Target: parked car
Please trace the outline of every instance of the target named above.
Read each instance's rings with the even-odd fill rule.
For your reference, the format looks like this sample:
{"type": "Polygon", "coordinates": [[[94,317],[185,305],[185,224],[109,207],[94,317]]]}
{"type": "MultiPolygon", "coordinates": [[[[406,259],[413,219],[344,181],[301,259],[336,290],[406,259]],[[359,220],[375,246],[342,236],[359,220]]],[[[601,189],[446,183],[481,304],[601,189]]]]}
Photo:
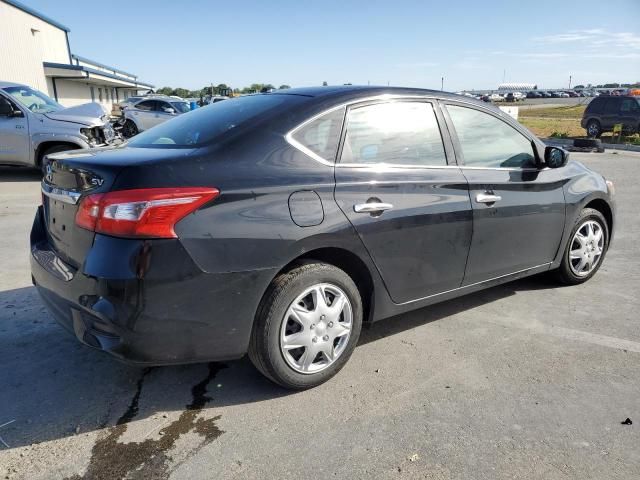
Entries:
{"type": "Polygon", "coordinates": [[[541,91],[539,92],[542,98],[550,98],[552,97],[551,93],[550,93],[546,91],[541,91]]]}
{"type": "Polygon", "coordinates": [[[191,111],[189,104],[178,97],[162,96],[155,96],[153,97],[145,98],[124,109],[121,122],[122,126],[122,133],[125,138],[130,138],[141,132],[160,124],[177,116],[191,111]]]}
{"type": "Polygon", "coordinates": [[[0,82],[0,164],[25,166],[42,168],[44,156],[57,152],[73,149],[90,148],[112,144],[119,140],[109,121],[109,116],[103,107],[95,102],[68,108],[64,107],[43,93],[26,85],[8,82],[0,82]]]}
{"type": "Polygon", "coordinates": [[[575,98],[580,96],[577,92],[570,90],[565,92],[564,93],[568,96],[566,97],[570,97],[575,98]]]}
{"type": "Polygon", "coordinates": [[[555,91],[554,91],[550,93],[552,98],[561,98],[561,92],[555,91]]]}
{"type": "Polygon", "coordinates": [[[193,111],[142,133],[123,145],[91,155],[68,153],[48,157],[51,174],[42,183],[43,205],[38,208],[31,235],[32,279],[53,316],[83,343],[130,362],[153,365],[235,359],[247,354],[259,370],[276,383],[292,389],[310,388],[329,379],[344,366],[357,344],[362,325],[535,273],[554,271],[561,281],[573,285],[587,281],[599,270],[611,240],[615,219],[612,184],[580,163],[568,161],[568,152],[544,144],[508,115],[479,101],[437,91],[401,88],[344,86],[296,89],[236,98],[193,111]]]}
{"type": "Polygon", "coordinates": [[[593,137],[600,137],[603,132],[608,132],[613,130],[614,125],[618,124],[622,124],[624,133],[640,133],[640,98],[632,96],[602,96],[593,99],[588,105],[585,110],[581,122],[581,126],[586,129],[588,136],[593,137]]]}
{"type": "Polygon", "coordinates": [[[143,96],[133,96],[119,102],[116,102],[112,104],[111,116],[118,118],[122,116],[122,111],[129,106],[143,99],[143,96]]]}
{"type": "Polygon", "coordinates": [[[512,103],[517,101],[517,99],[514,94],[513,92],[510,92],[505,95],[504,100],[506,102],[512,103]]]}
{"type": "Polygon", "coordinates": [[[527,94],[527,98],[541,98],[544,96],[540,93],[542,92],[534,91],[529,91],[527,94]]]}
{"type": "Polygon", "coordinates": [[[490,101],[495,102],[500,102],[504,101],[504,97],[501,94],[497,93],[493,93],[489,95],[489,97],[490,101]]]}

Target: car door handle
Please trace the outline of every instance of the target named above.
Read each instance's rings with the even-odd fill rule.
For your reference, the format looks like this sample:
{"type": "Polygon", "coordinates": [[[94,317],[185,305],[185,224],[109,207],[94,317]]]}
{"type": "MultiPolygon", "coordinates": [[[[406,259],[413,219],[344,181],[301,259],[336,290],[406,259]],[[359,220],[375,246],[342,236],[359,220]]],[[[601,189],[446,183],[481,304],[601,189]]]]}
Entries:
{"type": "Polygon", "coordinates": [[[484,193],[479,193],[476,197],[476,202],[479,203],[483,203],[488,204],[497,202],[501,200],[501,196],[497,195],[490,194],[484,193]]]}
{"type": "Polygon", "coordinates": [[[354,205],[354,211],[357,213],[370,213],[381,212],[392,209],[393,205],[389,203],[375,202],[371,202],[367,203],[358,204],[354,205]]]}

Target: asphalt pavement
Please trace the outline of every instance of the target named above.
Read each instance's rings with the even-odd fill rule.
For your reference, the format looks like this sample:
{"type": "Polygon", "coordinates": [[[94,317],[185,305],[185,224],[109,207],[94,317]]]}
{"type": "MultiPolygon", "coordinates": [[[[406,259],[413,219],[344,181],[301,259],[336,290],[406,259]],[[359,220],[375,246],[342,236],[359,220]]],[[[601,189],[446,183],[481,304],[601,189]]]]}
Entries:
{"type": "Polygon", "coordinates": [[[0,167],[0,455],[0,479],[94,478],[215,479],[317,478],[540,479],[640,479],[640,241],[640,189],[640,153],[571,154],[615,182],[618,202],[618,223],[614,242],[597,276],[582,286],[560,287],[545,275],[521,280],[377,323],[363,331],[360,345],[345,368],[326,385],[294,394],[272,384],[255,371],[249,361],[144,369],[127,366],[78,343],[50,319],[30,281],[28,235],[40,194],[38,173],[0,167]]]}

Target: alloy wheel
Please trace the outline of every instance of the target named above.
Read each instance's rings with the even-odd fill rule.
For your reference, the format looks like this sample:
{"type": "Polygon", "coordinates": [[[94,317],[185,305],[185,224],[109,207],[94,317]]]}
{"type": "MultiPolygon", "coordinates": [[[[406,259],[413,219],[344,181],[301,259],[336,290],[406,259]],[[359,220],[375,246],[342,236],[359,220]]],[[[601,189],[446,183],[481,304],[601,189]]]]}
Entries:
{"type": "Polygon", "coordinates": [[[588,275],[595,269],[599,262],[603,252],[604,246],[604,234],[602,226],[596,221],[592,220],[586,220],[577,230],[573,237],[569,254],[569,262],[572,272],[579,277],[584,277],[588,275]]]}
{"type": "Polygon", "coordinates": [[[334,363],[346,349],[350,338],[353,320],[353,311],[351,303],[344,291],[335,285],[327,283],[320,283],[307,288],[291,303],[282,321],[280,336],[280,348],[285,360],[289,366],[297,372],[305,374],[312,374],[320,372],[334,363]]]}

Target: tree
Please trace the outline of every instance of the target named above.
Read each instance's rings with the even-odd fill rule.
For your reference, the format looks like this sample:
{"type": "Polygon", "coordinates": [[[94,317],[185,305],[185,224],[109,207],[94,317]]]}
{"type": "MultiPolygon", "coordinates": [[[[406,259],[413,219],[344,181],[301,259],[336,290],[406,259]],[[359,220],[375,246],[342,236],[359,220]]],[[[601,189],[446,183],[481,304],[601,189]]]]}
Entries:
{"type": "Polygon", "coordinates": [[[583,85],[575,85],[574,88],[574,90],[578,90],[583,89],[586,87],[583,85]]]}
{"type": "Polygon", "coordinates": [[[186,89],[182,88],[177,88],[173,91],[172,95],[178,96],[182,98],[184,98],[188,97],[190,92],[186,89]]]}
{"type": "Polygon", "coordinates": [[[322,84],[322,86],[328,86],[328,85],[327,81],[323,81],[322,84]]]}
{"type": "Polygon", "coordinates": [[[285,84],[283,84],[278,87],[279,90],[286,89],[292,88],[290,87],[292,86],[285,84]]]}
{"type": "Polygon", "coordinates": [[[174,90],[170,87],[162,87],[156,91],[156,93],[164,95],[173,95],[174,90]]]}

